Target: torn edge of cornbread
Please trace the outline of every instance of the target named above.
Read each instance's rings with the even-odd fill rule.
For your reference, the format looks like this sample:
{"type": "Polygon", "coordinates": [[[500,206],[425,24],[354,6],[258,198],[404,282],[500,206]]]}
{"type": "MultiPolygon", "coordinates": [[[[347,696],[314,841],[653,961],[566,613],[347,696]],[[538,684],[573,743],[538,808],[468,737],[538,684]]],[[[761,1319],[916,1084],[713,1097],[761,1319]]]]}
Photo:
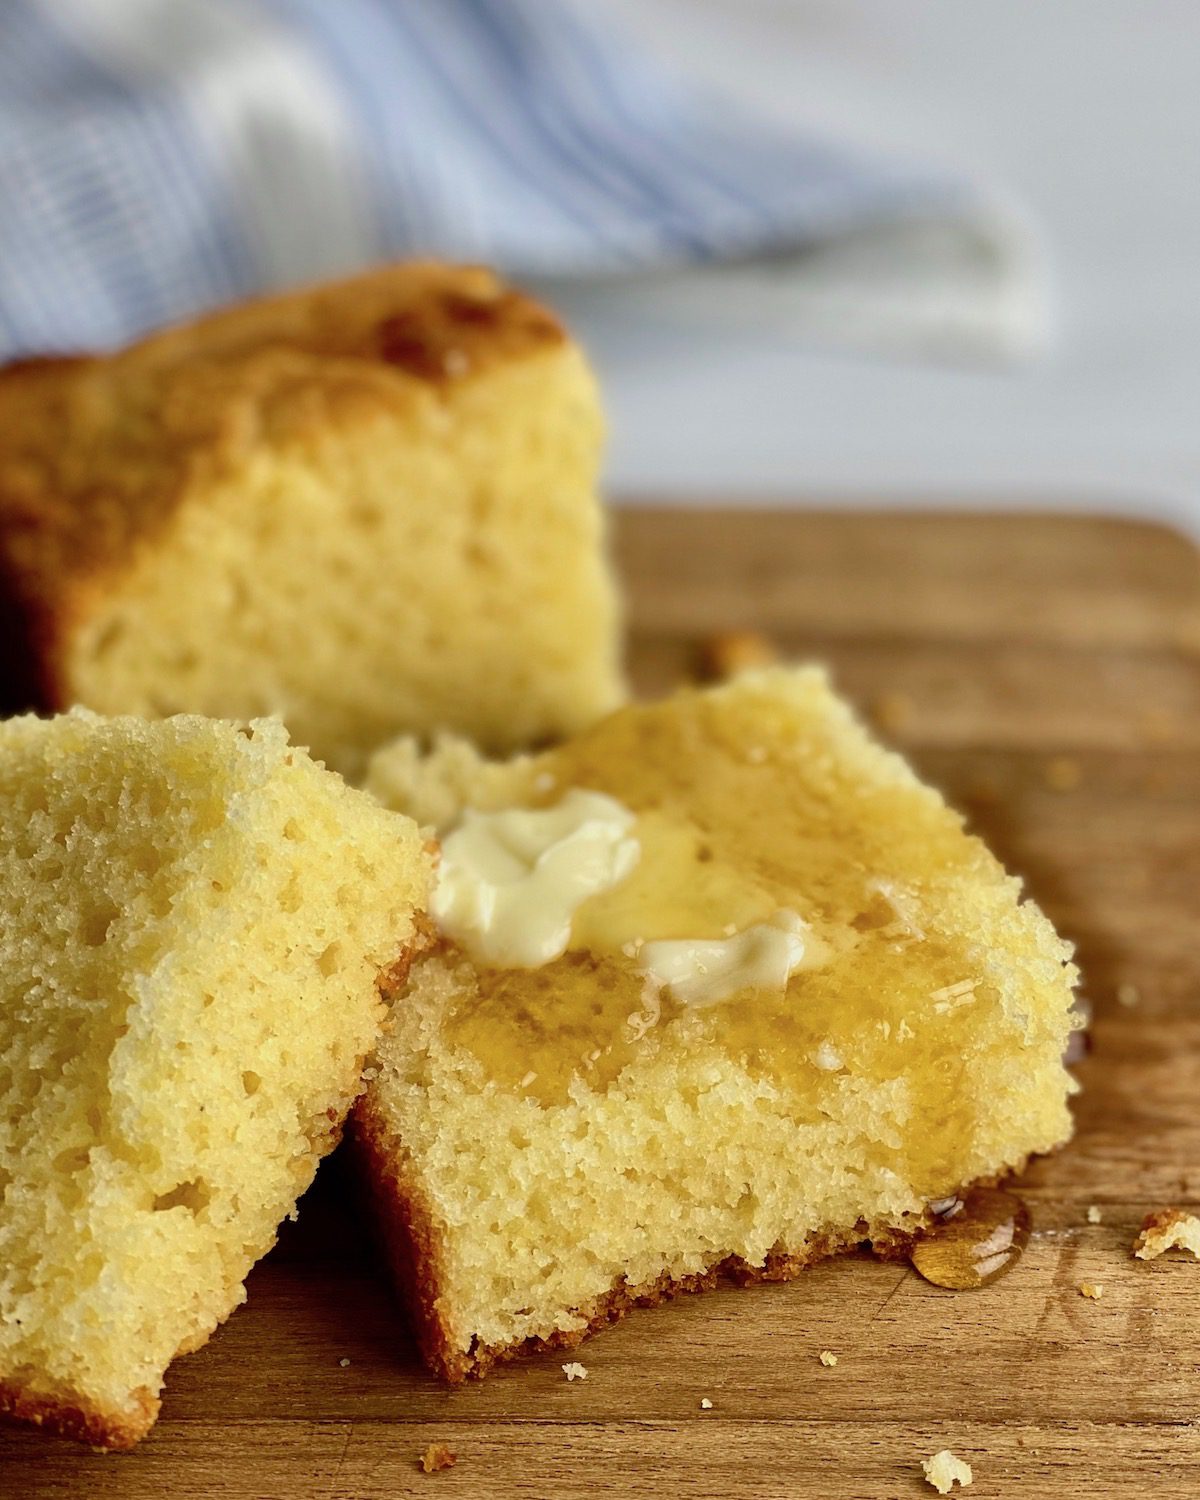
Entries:
{"type": "Polygon", "coordinates": [[[1073,1025],[1071,949],[959,816],[896,755],[875,744],[818,668],[773,668],[618,711],[564,746],[497,766],[451,738],[427,753],[402,742],[374,759],[367,789],[441,832],[441,865],[431,905],[443,943],[413,966],[351,1127],[358,1159],[427,1363],[442,1377],[459,1381],[526,1347],[572,1345],[628,1308],[717,1278],[785,1279],[813,1260],[864,1242],[899,1248],[928,1221],[928,1206],[977,1181],[994,1179],[1065,1142],[1071,1132],[1064,1050],[1073,1025]]]}
{"type": "Polygon", "coordinates": [[[582,352],[548,311],[483,268],[414,263],[381,267],[346,280],[248,302],[150,337],[112,356],[21,361],[0,373],[0,709],[51,712],[79,702],[99,711],[159,717],[182,711],[242,719],[277,713],[314,754],[347,775],[360,775],[369,752],[399,733],[454,728],[500,754],[579,729],[621,701],[619,605],[605,550],[605,516],[596,490],[604,426],[595,382],[582,352]]]}
{"type": "Polygon", "coordinates": [[[156,1420],[166,1365],[199,1346],[245,1298],[243,1281],[337,1139],[385,1015],[382,989],[399,981],[418,944],[432,867],[415,823],[385,810],[293,746],[275,720],[243,726],[186,716],[155,723],[76,711],[54,720],[14,719],[0,729],[0,1413],[106,1448],[131,1447],[156,1420]]]}

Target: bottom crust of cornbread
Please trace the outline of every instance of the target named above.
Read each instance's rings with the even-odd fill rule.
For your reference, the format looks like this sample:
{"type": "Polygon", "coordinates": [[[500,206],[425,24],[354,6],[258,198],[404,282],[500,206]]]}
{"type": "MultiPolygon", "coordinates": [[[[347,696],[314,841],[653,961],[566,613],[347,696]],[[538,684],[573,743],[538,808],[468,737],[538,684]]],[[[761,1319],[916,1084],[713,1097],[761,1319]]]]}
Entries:
{"type": "MultiPolygon", "coordinates": [[[[847,1230],[830,1230],[812,1237],[801,1252],[770,1251],[763,1265],[754,1267],[738,1255],[726,1256],[704,1272],[676,1278],[666,1275],[636,1287],[619,1282],[605,1294],[569,1312],[584,1321],[581,1327],[502,1345],[473,1345],[466,1351],[456,1348],[439,1310],[440,1242],[428,1207],[397,1164],[399,1152],[366,1097],[358,1106],[349,1124],[361,1191],[378,1228],[394,1286],[398,1289],[424,1362],[434,1374],[451,1385],[485,1377],[494,1366],[529,1354],[574,1348],[595,1333],[621,1320],[631,1309],[654,1307],[678,1296],[712,1289],[724,1280],[742,1286],[790,1281],[819,1261],[865,1248],[882,1260],[903,1260],[933,1219],[929,1213],[909,1231],[886,1225],[875,1228],[862,1220],[847,1230]]],[[[992,1174],[959,1186],[959,1197],[976,1187],[991,1186],[1026,1169],[1027,1157],[1003,1174],[992,1174]]]]}
{"type": "Polygon", "coordinates": [[[0,1417],[41,1427],[60,1436],[83,1442],[103,1451],[122,1451],[134,1447],[155,1423],[162,1400],[144,1387],[133,1393],[134,1409],[126,1412],[105,1411],[83,1402],[73,1403],[29,1393],[14,1385],[0,1383],[0,1417]]]}

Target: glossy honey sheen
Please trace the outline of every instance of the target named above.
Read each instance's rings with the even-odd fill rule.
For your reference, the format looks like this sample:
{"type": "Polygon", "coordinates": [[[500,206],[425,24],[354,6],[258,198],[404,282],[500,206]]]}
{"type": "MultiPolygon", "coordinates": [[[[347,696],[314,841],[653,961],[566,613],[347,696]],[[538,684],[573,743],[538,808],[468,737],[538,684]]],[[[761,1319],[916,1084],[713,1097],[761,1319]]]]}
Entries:
{"type": "Polygon", "coordinates": [[[656,707],[627,709],[539,762],[555,783],[604,790],[635,812],[642,858],[618,888],[587,901],[576,913],[569,952],[538,970],[481,970],[470,977],[447,1022],[447,1041],[470,1048],[497,1082],[550,1106],[565,1101],[573,1077],[606,1089],[644,1048],[715,1042],[751,1068],[794,1090],[797,1119],[817,1119],[846,1076],[878,1082],[919,1073],[947,1114],[959,1113],[967,1128],[977,1103],[959,1082],[965,1049],[979,1045],[975,1015],[980,1007],[992,1011],[988,1045],[1012,1046],[1012,1027],[995,1026],[996,994],[982,977],[983,957],[969,933],[955,932],[939,892],[995,867],[979,843],[963,835],[958,817],[912,779],[869,777],[836,753],[819,719],[807,723],[766,695],[731,704],[695,693],[656,707]],[[743,991],[707,1009],[690,1011],[645,984],[637,969],[637,943],[662,938],[709,938],[767,920],[783,907],[796,911],[811,927],[811,954],[783,991],[743,991]]]}
{"type": "Polygon", "coordinates": [[[991,1283],[1013,1268],[1028,1243],[1031,1225],[1029,1210],[1020,1196],[1003,1189],[980,1187],[953,1201],[939,1216],[937,1221],[915,1244],[910,1255],[911,1263],[924,1279],[941,1287],[958,1290],[975,1289],[991,1283]]]}

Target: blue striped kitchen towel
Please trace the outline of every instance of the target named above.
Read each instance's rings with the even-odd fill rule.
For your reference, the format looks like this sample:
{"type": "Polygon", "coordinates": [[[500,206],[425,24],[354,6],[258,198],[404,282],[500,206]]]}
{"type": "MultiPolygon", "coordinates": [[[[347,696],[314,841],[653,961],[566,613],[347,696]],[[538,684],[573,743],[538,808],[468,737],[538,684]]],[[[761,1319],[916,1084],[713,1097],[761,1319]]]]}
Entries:
{"type": "MultiPolygon", "coordinates": [[[[626,278],[752,262],[801,266],[828,280],[830,261],[812,253],[882,229],[924,236],[929,225],[971,229],[974,261],[1006,270],[1012,249],[962,181],[787,133],[721,106],[614,30],[602,0],[5,0],[0,9],[0,354],[111,346],[153,326],[256,291],[346,271],[378,259],[416,254],[489,262],[526,281],[626,278]]],[[[853,325],[858,292],[880,277],[860,249],[848,282],[835,270],[835,296],[816,299],[853,325]]],[[[902,324],[918,303],[902,249],[877,254],[902,324]]],[[[948,305],[944,289],[936,292],[934,322],[948,305]]]]}

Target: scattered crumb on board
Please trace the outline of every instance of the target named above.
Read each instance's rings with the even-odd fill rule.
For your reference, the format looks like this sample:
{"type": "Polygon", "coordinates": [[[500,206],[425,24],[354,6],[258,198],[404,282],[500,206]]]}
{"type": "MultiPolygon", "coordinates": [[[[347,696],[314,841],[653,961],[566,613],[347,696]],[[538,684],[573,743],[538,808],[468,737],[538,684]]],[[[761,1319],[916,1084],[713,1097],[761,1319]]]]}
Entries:
{"type": "Polygon", "coordinates": [[[420,1457],[418,1461],[419,1466],[424,1473],[429,1474],[448,1469],[456,1463],[457,1456],[445,1443],[431,1443],[420,1457]]]}
{"type": "Polygon", "coordinates": [[[711,1399],[705,1397],[700,1399],[700,1408],[704,1410],[711,1410],[713,1407],[713,1403],[711,1399]]]}
{"type": "Polygon", "coordinates": [[[572,1382],[577,1379],[582,1380],[586,1379],[588,1375],[588,1370],[582,1363],[576,1362],[564,1363],[561,1367],[568,1382],[572,1382]]]}
{"type": "Polygon", "coordinates": [[[1200,1259],[1200,1218],[1177,1207],[1170,1207],[1147,1214],[1133,1245],[1133,1253],[1138,1259],[1148,1260],[1156,1258],[1171,1249],[1185,1250],[1200,1259]]]}
{"type": "Polygon", "coordinates": [[[1103,1284],[1087,1282],[1081,1282],[1078,1288],[1080,1295],[1091,1300],[1100,1300],[1104,1294],[1104,1288],[1103,1284]]]}
{"type": "Polygon", "coordinates": [[[1086,1213],[1087,1222],[1094,1225],[1102,1223],[1102,1212],[1099,1206],[1093,1204],[1088,1207],[1086,1213]]]}
{"type": "Polygon", "coordinates": [[[763,633],[752,630],[734,630],[714,634],[702,642],[699,654],[699,671],[704,678],[722,680],[745,670],[773,665],[781,659],[778,647],[763,633]]]}
{"type": "Polygon", "coordinates": [[[922,1461],[922,1466],[927,1482],[937,1490],[939,1494],[948,1494],[956,1482],[964,1488],[973,1483],[973,1473],[970,1465],[959,1459],[949,1450],[943,1450],[930,1458],[922,1461]]]}
{"type": "Polygon", "coordinates": [[[829,1367],[835,1367],[838,1363],[838,1356],[830,1350],[821,1350],[819,1356],[820,1363],[824,1366],[829,1367]]]}

